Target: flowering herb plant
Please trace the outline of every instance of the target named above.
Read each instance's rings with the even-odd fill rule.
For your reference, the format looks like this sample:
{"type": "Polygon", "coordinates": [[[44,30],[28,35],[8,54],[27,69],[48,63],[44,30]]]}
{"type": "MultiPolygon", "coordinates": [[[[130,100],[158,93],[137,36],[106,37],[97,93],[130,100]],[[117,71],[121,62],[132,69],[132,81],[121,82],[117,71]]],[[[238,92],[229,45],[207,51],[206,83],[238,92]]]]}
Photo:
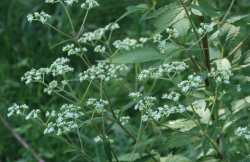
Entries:
{"type": "MultiPolygon", "coordinates": [[[[67,44],[63,41],[62,51],[66,56],[57,59],[48,68],[32,69],[25,73],[21,80],[28,85],[36,82],[45,86],[44,92],[50,95],[57,95],[63,100],[61,108],[43,112],[39,109],[30,108],[25,104],[21,105],[15,104],[9,108],[7,116],[24,116],[26,120],[31,120],[44,127],[44,135],[53,134],[59,138],[79,153],[77,157],[82,154],[83,161],[98,161],[95,156],[90,157],[84,147],[82,136],[86,127],[90,128],[95,134],[93,141],[97,143],[102,143],[108,161],[162,161],[209,161],[230,161],[230,152],[227,145],[231,137],[224,133],[233,121],[236,113],[247,106],[237,105],[238,100],[229,97],[231,93],[239,94],[250,88],[250,85],[240,86],[234,86],[230,81],[235,71],[250,66],[250,51],[246,52],[242,55],[239,49],[250,35],[245,38],[239,45],[231,49],[230,45],[237,35],[241,28],[235,26],[229,21],[224,21],[227,16],[227,13],[221,22],[218,18],[219,14],[215,8],[219,6],[217,0],[196,1],[188,0],[181,0],[156,9],[156,0],[152,0],[151,4],[146,0],[144,3],[128,7],[126,12],[115,22],[111,22],[106,26],[91,32],[85,32],[84,28],[89,12],[100,5],[96,0],[87,0],[79,6],[87,12],[77,33],[68,9],[73,5],[79,5],[77,0],[46,0],[45,3],[58,4],[62,5],[67,15],[74,35],[67,34],[51,25],[48,21],[52,16],[42,11],[27,16],[29,22],[34,23],[38,21],[52,28],[69,39],[71,43],[67,44]],[[114,30],[119,30],[118,21],[130,14],[141,11],[140,21],[152,19],[156,28],[147,38],[140,37],[139,41],[129,38],[113,41],[112,35],[114,30]],[[77,74],[77,81],[84,86],[85,91],[83,95],[79,97],[78,93],[70,83],[69,73],[73,73],[75,69],[67,65],[74,56],[78,57],[86,67],[81,73],[77,74]],[[127,98],[128,102],[120,109],[112,98],[112,92],[108,91],[111,82],[119,82],[121,87],[128,95],[119,97],[127,98]],[[122,132],[132,140],[128,141],[133,145],[124,156],[117,148],[118,142],[112,133],[122,132]],[[199,149],[197,156],[190,157],[181,155],[172,155],[169,151],[170,149],[188,145],[192,146],[191,152],[199,149]],[[99,54],[103,59],[93,63],[88,58],[89,47],[94,47],[92,53],[99,54]],[[156,82],[163,84],[167,83],[173,87],[166,87],[164,93],[159,98],[156,82]],[[98,95],[87,98],[90,88],[98,89],[98,95]],[[50,73],[54,80],[47,84],[46,79],[50,73]],[[135,75],[132,83],[128,82],[130,73],[135,75]],[[216,51],[218,55],[213,58],[211,53],[216,51]],[[139,118],[128,112],[139,114],[139,118]],[[228,49],[232,50],[229,54],[224,52],[228,49]],[[211,18],[206,23],[204,17],[211,18]],[[198,22],[193,20],[198,17],[198,22]],[[133,83],[135,88],[130,88],[133,83]],[[138,121],[136,124],[131,121],[138,121]]],[[[242,127],[234,128],[235,132],[232,137],[244,136],[246,141],[250,139],[250,134],[246,124],[242,127]]],[[[237,160],[246,161],[250,155],[242,155],[245,157],[237,160]]],[[[245,97],[246,102],[249,103],[249,98],[245,97]]]]}

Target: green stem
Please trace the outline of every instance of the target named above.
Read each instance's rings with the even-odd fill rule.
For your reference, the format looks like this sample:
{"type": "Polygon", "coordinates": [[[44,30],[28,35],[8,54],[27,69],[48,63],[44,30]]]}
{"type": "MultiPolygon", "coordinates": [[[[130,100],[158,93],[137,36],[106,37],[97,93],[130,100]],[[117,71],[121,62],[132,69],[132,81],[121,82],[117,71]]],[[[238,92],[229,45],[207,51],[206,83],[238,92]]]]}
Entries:
{"type": "Polygon", "coordinates": [[[82,142],[80,134],[78,127],[77,130],[80,142],[81,146],[82,152],[84,152],[82,142]]]}
{"type": "Polygon", "coordinates": [[[157,79],[154,79],[154,81],[148,93],[149,96],[155,86],[157,79]]]}
{"type": "Polygon", "coordinates": [[[77,35],[77,38],[79,38],[79,36],[81,33],[83,27],[86,20],[87,14],[88,16],[89,9],[90,8],[88,8],[84,18],[83,22],[79,31],[77,35]]]}
{"type": "Polygon", "coordinates": [[[87,88],[87,90],[86,90],[84,95],[80,101],[81,104],[86,95],[92,83],[92,80],[91,80],[87,88]]]}
{"type": "Polygon", "coordinates": [[[71,39],[74,40],[74,38],[70,36],[59,30],[53,26],[46,22],[44,23],[49,26],[58,32],[71,39]]]}
{"type": "Polygon", "coordinates": [[[250,156],[249,154],[242,162],[245,162],[250,156]]]}

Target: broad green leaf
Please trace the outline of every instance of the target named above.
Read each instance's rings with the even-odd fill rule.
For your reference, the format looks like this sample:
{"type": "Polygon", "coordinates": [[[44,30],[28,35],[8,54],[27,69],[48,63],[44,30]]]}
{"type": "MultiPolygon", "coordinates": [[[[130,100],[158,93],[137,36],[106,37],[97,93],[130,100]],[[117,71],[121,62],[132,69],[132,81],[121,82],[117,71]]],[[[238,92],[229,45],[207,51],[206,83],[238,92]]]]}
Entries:
{"type": "Polygon", "coordinates": [[[230,158],[227,146],[225,142],[224,136],[223,132],[220,137],[221,137],[220,142],[220,143],[219,147],[224,156],[229,160],[230,160],[230,158]]]}
{"type": "Polygon", "coordinates": [[[160,8],[151,13],[144,18],[144,19],[148,19],[155,18],[169,10],[173,10],[171,9],[180,7],[180,5],[177,1],[176,3],[173,3],[160,8]]]}
{"type": "Polygon", "coordinates": [[[208,156],[202,157],[196,160],[195,162],[220,162],[221,160],[216,158],[216,157],[210,155],[208,156]]]}
{"type": "Polygon", "coordinates": [[[149,10],[147,10],[143,12],[139,20],[139,24],[151,11],[149,10]]]}
{"type": "Polygon", "coordinates": [[[106,127],[105,132],[108,133],[108,132],[113,126],[118,120],[119,122],[120,116],[119,116],[106,127]]]}
{"type": "Polygon", "coordinates": [[[192,8],[191,9],[192,13],[199,16],[202,16],[202,12],[199,11],[199,10],[192,8]]]}
{"type": "MultiPolygon", "coordinates": [[[[202,146],[204,155],[202,156],[206,156],[206,155],[211,147],[212,147],[210,143],[206,137],[204,135],[202,138],[202,146]]],[[[212,140],[216,141],[217,139],[217,137],[220,133],[220,129],[218,128],[214,128],[216,129],[211,129],[207,131],[207,133],[212,139],[212,140]]]]}
{"type": "Polygon", "coordinates": [[[225,24],[224,24],[220,30],[219,35],[218,33],[218,38],[220,42],[223,47],[222,48],[225,46],[229,46],[232,42],[237,36],[239,32],[240,28],[241,27],[236,27],[233,25],[227,23],[225,24]]]}
{"type": "Polygon", "coordinates": [[[134,161],[132,162],[145,162],[149,159],[156,155],[157,154],[153,154],[149,155],[146,155],[138,159],[137,159],[134,161]]]}
{"type": "Polygon", "coordinates": [[[221,61],[221,68],[224,69],[230,69],[231,67],[231,65],[228,59],[227,58],[223,58],[221,61]]]}
{"type": "Polygon", "coordinates": [[[71,162],[76,159],[76,158],[80,156],[81,155],[76,155],[66,161],[67,162],[71,162]]]}
{"type": "Polygon", "coordinates": [[[248,52],[245,52],[242,58],[243,65],[240,66],[244,68],[245,67],[250,66],[250,50],[246,51],[248,52]]]}
{"type": "Polygon", "coordinates": [[[207,152],[208,152],[211,146],[210,147],[208,139],[204,136],[202,138],[202,144],[203,152],[203,156],[206,156],[207,152]]]}
{"type": "MultiPolygon", "coordinates": [[[[137,47],[139,48],[132,49],[128,51],[123,51],[120,53],[114,56],[112,60],[112,63],[124,64],[135,63],[145,62],[154,60],[161,59],[165,57],[165,55],[160,53],[154,49],[145,47],[137,47]]],[[[98,62],[110,63],[110,59],[105,59],[107,60],[98,60],[98,62]]]]}
{"type": "Polygon", "coordinates": [[[109,162],[112,162],[112,158],[111,149],[110,143],[108,139],[104,139],[106,140],[103,140],[103,144],[107,157],[108,155],[109,162]]]}
{"type": "Polygon", "coordinates": [[[173,50],[165,56],[164,60],[164,64],[165,63],[171,59],[173,55],[180,53],[182,50],[183,49],[175,49],[173,50]]]}
{"type": "Polygon", "coordinates": [[[250,90],[250,85],[231,85],[229,89],[227,91],[226,89],[226,94],[224,95],[225,97],[228,96],[234,96],[242,94],[244,92],[249,92],[250,90]]]}
{"type": "Polygon", "coordinates": [[[237,66],[240,60],[241,60],[242,54],[241,50],[239,49],[233,54],[232,65],[236,66],[236,64],[237,66]]]}
{"type": "MultiPolygon", "coordinates": [[[[204,10],[201,6],[195,5],[190,5],[191,8],[197,10],[206,15],[207,15],[209,14],[205,11],[207,10],[204,10]]],[[[193,14],[198,14],[200,17],[200,13],[196,12],[193,14]]]]}
{"type": "Polygon", "coordinates": [[[223,121],[219,121],[209,126],[208,129],[211,129],[216,127],[226,122],[224,119],[223,121]]]}
{"type": "Polygon", "coordinates": [[[208,3],[204,1],[198,1],[200,7],[204,9],[206,11],[207,15],[209,15],[211,17],[216,17],[220,15],[217,13],[216,12],[212,6],[208,3]]]}
{"type": "MultiPolygon", "coordinates": [[[[192,120],[182,119],[177,119],[179,120],[175,120],[169,121],[170,122],[163,124],[165,125],[175,129],[181,129],[182,131],[186,131],[191,129],[192,128],[196,126],[196,125],[192,120]]],[[[165,127],[160,127],[163,129],[168,129],[165,127]]]]}
{"type": "Polygon", "coordinates": [[[176,19],[175,19],[179,13],[183,10],[181,5],[178,3],[174,3],[172,4],[171,4],[166,7],[166,11],[158,16],[156,18],[154,24],[156,26],[157,30],[150,35],[153,36],[156,34],[159,34],[160,33],[171,25],[176,22],[176,19]]]}
{"type": "Polygon", "coordinates": [[[213,40],[214,42],[215,37],[216,39],[220,31],[218,30],[215,32],[210,36],[208,42],[209,40],[209,43],[210,45],[213,40]]]}
{"type": "Polygon", "coordinates": [[[119,18],[115,21],[115,23],[119,21],[123,18],[134,12],[143,10],[148,9],[146,4],[140,4],[136,6],[130,6],[126,8],[127,12],[126,12],[119,18]]]}
{"type": "Polygon", "coordinates": [[[182,19],[173,25],[173,28],[177,29],[177,30],[179,33],[180,37],[185,37],[187,33],[188,29],[189,31],[190,25],[190,21],[186,18],[184,19],[182,19]]]}
{"type": "Polygon", "coordinates": [[[162,157],[160,158],[160,162],[191,162],[191,160],[185,157],[177,155],[172,155],[172,153],[170,154],[166,157],[162,157]]]}
{"type": "Polygon", "coordinates": [[[245,15],[234,16],[227,19],[225,21],[229,23],[233,23],[239,20],[247,18],[250,16],[249,14],[245,15]]]}
{"type": "Polygon", "coordinates": [[[232,114],[232,106],[229,100],[225,98],[223,99],[221,99],[226,106],[230,111],[232,114]]]}

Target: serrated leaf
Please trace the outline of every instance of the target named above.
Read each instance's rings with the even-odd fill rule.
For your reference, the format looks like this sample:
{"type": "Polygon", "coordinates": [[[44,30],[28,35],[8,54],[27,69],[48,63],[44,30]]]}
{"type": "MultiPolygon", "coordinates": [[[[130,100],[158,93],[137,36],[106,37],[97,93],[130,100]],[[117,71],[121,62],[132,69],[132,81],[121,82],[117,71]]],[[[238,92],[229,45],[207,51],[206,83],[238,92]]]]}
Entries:
{"type": "MultiPolygon", "coordinates": [[[[195,5],[190,5],[191,8],[197,10],[206,15],[207,15],[209,14],[205,11],[207,10],[204,10],[201,6],[195,5]]],[[[194,13],[195,14],[199,14],[200,17],[200,13],[196,13],[198,12],[194,13]]]]}
{"type": "MultiPolygon", "coordinates": [[[[179,120],[175,120],[169,121],[170,122],[163,124],[165,125],[172,128],[177,129],[185,128],[184,130],[182,129],[183,131],[186,130],[186,131],[196,126],[196,125],[192,120],[182,119],[177,119],[179,120]]],[[[162,127],[163,129],[167,129],[166,127],[162,127]]]]}
{"type": "Polygon", "coordinates": [[[140,158],[135,160],[134,162],[145,162],[149,159],[156,155],[157,154],[152,154],[150,155],[146,155],[140,158]]]}
{"type": "MultiPolygon", "coordinates": [[[[165,55],[160,53],[154,49],[150,48],[142,47],[137,47],[139,48],[132,49],[128,51],[123,51],[120,53],[114,56],[112,60],[112,63],[124,64],[135,63],[145,62],[154,60],[161,59],[165,57],[165,55]]],[[[107,60],[97,60],[97,62],[101,62],[108,63],[110,62],[110,59],[105,59],[107,60]]]]}
{"type": "Polygon", "coordinates": [[[249,14],[245,15],[234,16],[227,19],[225,21],[229,23],[233,23],[239,20],[244,19],[250,16],[249,14]]]}
{"type": "Polygon", "coordinates": [[[120,118],[120,116],[119,116],[106,127],[105,131],[106,135],[108,132],[113,126],[120,118]]]}
{"type": "Polygon", "coordinates": [[[216,12],[212,6],[208,3],[204,1],[198,1],[200,7],[204,9],[206,11],[207,15],[209,15],[211,17],[216,17],[220,15],[217,13],[216,12]]]}
{"type": "Polygon", "coordinates": [[[231,68],[231,64],[227,58],[223,58],[221,61],[221,68],[224,69],[230,69],[231,68]]]}
{"type": "Polygon", "coordinates": [[[237,36],[239,32],[240,27],[235,27],[234,25],[227,23],[222,26],[218,35],[218,38],[222,46],[222,48],[225,46],[229,46],[232,42],[237,36]]]}
{"type": "Polygon", "coordinates": [[[144,11],[144,12],[141,16],[139,20],[139,24],[143,19],[144,21],[144,18],[152,11],[149,10],[148,10],[144,11]]]}
{"type": "Polygon", "coordinates": [[[71,162],[76,159],[76,158],[80,156],[81,155],[76,155],[66,161],[67,162],[71,162]]]}
{"type": "Polygon", "coordinates": [[[109,162],[112,162],[112,158],[111,149],[110,143],[108,139],[104,139],[106,140],[103,140],[103,144],[107,157],[108,155],[109,162]]]}
{"type": "Polygon", "coordinates": [[[236,66],[236,64],[237,66],[242,56],[242,53],[240,49],[239,49],[234,53],[232,61],[232,65],[236,66]]]}
{"type": "Polygon", "coordinates": [[[242,66],[241,64],[241,67],[245,67],[250,66],[250,50],[247,51],[247,53],[246,51],[242,57],[243,62],[242,60],[243,64],[242,66]]]}
{"type": "Polygon", "coordinates": [[[230,111],[232,114],[232,106],[228,99],[224,98],[225,99],[221,99],[226,106],[230,111]]]}
{"type": "Polygon", "coordinates": [[[217,159],[213,156],[209,155],[209,156],[202,157],[196,160],[195,162],[219,162],[222,160],[218,159],[217,159]]]}
{"type": "Polygon", "coordinates": [[[199,16],[202,16],[202,12],[199,11],[199,10],[192,8],[191,9],[192,13],[199,16]]]}
{"type": "Polygon", "coordinates": [[[224,156],[229,160],[230,160],[230,158],[227,146],[225,142],[224,136],[223,132],[220,137],[222,137],[220,139],[220,143],[219,147],[224,156]]]}

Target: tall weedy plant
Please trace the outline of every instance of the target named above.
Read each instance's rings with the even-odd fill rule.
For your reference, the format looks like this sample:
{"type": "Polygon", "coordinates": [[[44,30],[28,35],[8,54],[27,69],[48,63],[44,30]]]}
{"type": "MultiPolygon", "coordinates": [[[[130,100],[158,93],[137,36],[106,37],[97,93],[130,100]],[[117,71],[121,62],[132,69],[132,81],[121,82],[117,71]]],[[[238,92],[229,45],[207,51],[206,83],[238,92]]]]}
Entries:
{"type": "MultiPolygon", "coordinates": [[[[85,128],[89,127],[97,136],[92,140],[97,143],[102,142],[107,158],[100,161],[132,161],[136,162],[147,161],[158,161],[162,162],[169,161],[225,161],[229,162],[233,155],[227,145],[238,136],[244,136],[249,141],[250,135],[246,126],[234,128],[235,133],[226,131],[238,118],[237,112],[247,107],[250,101],[250,97],[234,97],[250,89],[250,85],[234,85],[230,83],[230,79],[233,75],[233,71],[250,66],[250,52],[241,53],[240,49],[250,34],[237,46],[232,48],[231,44],[241,29],[233,25],[235,21],[245,17],[243,16],[227,19],[228,14],[233,4],[234,0],[221,21],[216,10],[219,4],[219,0],[179,0],[174,3],[156,9],[156,0],[149,3],[147,0],[136,6],[127,7],[127,12],[116,21],[92,32],[85,32],[84,28],[89,12],[100,5],[94,0],[87,0],[80,7],[87,11],[80,27],[75,27],[68,9],[73,5],[77,4],[78,0],[45,0],[46,3],[62,5],[68,17],[73,34],[65,33],[47,22],[51,16],[43,11],[27,15],[28,21],[32,22],[37,21],[51,28],[68,38],[57,45],[73,42],[64,46],[62,51],[80,58],[86,66],[74,81],[88,83],[82,85],[86,91],[81,97],[72,85],[68,73],[73,73],[74,69],[66,64],[71,60],[66,57],[58,58],[47,68],[33,69],[25,73],[21,80],[28,84],[36,82],[45,86],[44,92],[50,95],[58,95],[63,100],[61,108],[41,113],[39,109],[32,109],[29,113],[25,112],[28,106],[15,104],[9,108],[8,116],[24,116],[27,120],[31,120],[44,127],[44,134],[53,134],[59,138],[79,153],[70,160],[82,155],[82,161],[97,161],[96,156],[89,156],[88,152],[92,151],[84,149],[85,144],[82,138],[85,128]],[[123,40],[112,41],[113,30],[119,29],[118,21],[130,14],[138,11],[142,13],[139,22],[149,19],[153,19],[156,30],[152,32],[149,38],[142,38],[138,41],[134,39],[127,38],[123,40]],[[133,144],[125,154],[118,149],[118,140],[113,136],[115,132],[124,133],[130,138],[128,142],[133,144]],[[131,101],[122,104],[111,98],[115,97],[109,89],[111,83],[119,83],[120,90],[126,92],[127,96],[118,96],[118,98],[126,98],[131,101]],[[94,47],[94,52],[99,54],[105,59],[99,60],[97,64],[90,61],[87,54],[90,46],[94,47]],[[187,145],[189,153],[173,152],[181,155],[174,155],[169,151],[173,148],[183,147],[187,145]],[[91,88],[98,90],[98,95],[86,98],[88,93],[91,88]],[[157,94],[160,85],[170,85],[163,89],[164,92],[160,98],[157,94]],[[55,79],[51,82],[46,84],[45,79],[50,73],[55,79]],[[136,79],[131,79],[131,74],[136,79]],[[109,133],[112,138],[107,138],[109,133]],[[154,93],[157,97],[153,97],[154,93]]],[[[246,161],[250,155],[241,155],[242,158],[236,160],[246,161]]]]}

